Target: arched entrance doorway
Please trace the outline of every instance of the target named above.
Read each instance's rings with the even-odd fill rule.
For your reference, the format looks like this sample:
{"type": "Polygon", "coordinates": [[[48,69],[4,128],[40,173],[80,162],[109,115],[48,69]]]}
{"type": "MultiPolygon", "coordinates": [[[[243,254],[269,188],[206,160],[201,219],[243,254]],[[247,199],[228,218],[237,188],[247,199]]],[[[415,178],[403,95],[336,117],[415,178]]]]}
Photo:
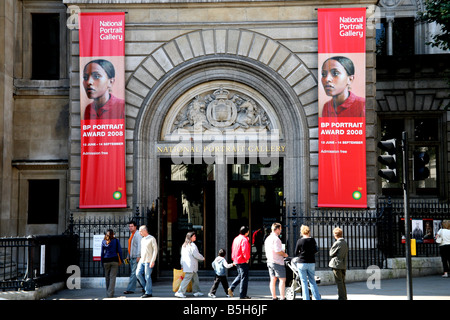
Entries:
{"type": "MultiPolygon", "coordinates": [[[[235,216],[232,200],[239,190],[245,188],[247,200],[258,199],[260,207],[267,209],[259,199],[273,198],[276,203],[278,191],[283,191],[283,196],[298,204],[298,208],[307,207],[309,155],[309,140],[305,114],[296,92],[285,78],[265,63],[235,54],[221,53],[201,56],[187,60],[162,75],[149,91],[140,93],[143,99],[135,120],[134,141],[134,192],[136,205],[144,206],[156,199],[164,197],[178,199],[170,204],[169,200],[160,208],[158,240],[161,248],[159,263],[167,265],[177,263],[176,254],[179,250],[180,242],[184,237],[186,229],[173,229],[174,217],[167,219],[169,205],[177,210],[177,225],[190,227],[189,214],[182,207],[187,198],[184,190],[194,191],[195,195],[189,203],[197,213],[201,212],[203,225],[196,230],[203,230],[203,242],[205,252],[212,260],[220,247],[229,249],[229,241],[239,232],[233,227],[235,216]],[[194,187],[189,180],[172,180],[172,172],[200,172],[201,179],[196,179],[194,187]],[[278,176],[274,181],[257,178],[246,180],[241,175],[245,172],[252,172],[256,169],[266,171],[265,176],[278,176]],[[270,148],[260,148],[258,144],[263,139],[270,148]],[[249,122],[244,121],[247,112],[253,112],[249,122]],[[231,146],[231,155],[222,151],[231,146]],[[179,219],[185,213],[188,222],[179,219]],[[276,158],[279,163],[272,168],[276,158]],[[170,172],[170,182],[166,181],[170,172]],[[174,230],[177,234],[175,243],[174,230]],[[187,163],[190,167],[183,168],[187,163]]],[[[251,224],[256,210],[244,212],[249,218],[251,224]]],[[[133,88],[134,92],[140,89],[140,85],[133,88]]]]}

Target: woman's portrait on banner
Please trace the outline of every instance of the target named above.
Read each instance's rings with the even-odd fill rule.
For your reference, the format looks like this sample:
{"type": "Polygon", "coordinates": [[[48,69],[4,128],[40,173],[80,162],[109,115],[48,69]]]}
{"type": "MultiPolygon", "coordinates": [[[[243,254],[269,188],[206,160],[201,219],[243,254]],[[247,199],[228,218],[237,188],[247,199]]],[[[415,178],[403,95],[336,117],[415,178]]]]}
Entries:
{"type": "Polygon", "coordinates": [[[81,96],[81,107],[86,106],[81,111],[82,120],[111,119],[125,119],[125,101],[123,98],[123,85],[117,83],[119,78],[118,73],[112,62],[106,59],[98,59],[87,61],[81,75],[85,96],[81,96]]]}
{"type": "Polygon", "coordinates": [[[335,56],[326,57],[320,67],[319,73],[323,90],[321,99],[319,94],[319,116],[324,117],[365,117],[365,101],[364,86],[362,92],[358,94],[354,92],[361,91],[361,85],[365,86],[365,66],[361,66],[357,74],[355,64],[349,57],[341,55],[333,55],[335,56]],[[356,86],[360,90],[353,90],[356,86]],[[328,96],[324,98],[323,94],[328,96]],[[331,97],[328,101],[327,97],[331,97]]]}

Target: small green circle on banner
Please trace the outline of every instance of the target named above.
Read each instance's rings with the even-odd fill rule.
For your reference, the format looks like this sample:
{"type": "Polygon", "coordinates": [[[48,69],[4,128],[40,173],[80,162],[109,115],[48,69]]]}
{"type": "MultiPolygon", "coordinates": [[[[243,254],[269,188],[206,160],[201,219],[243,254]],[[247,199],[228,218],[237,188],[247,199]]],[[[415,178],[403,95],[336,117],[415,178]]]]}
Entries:
{"type": "Polygon", "coordinates": [[[116,201],[117,200],[121,199],[122,196],[121,192],[117,191],[113,193],[113,197],[116,201]]]}
{"type": "Polygon", "coordinates": [[[362,195],[360,191],[354,191],[352,195],[352,197],[356,200],[360,200],[362,197],[362,195]]]}

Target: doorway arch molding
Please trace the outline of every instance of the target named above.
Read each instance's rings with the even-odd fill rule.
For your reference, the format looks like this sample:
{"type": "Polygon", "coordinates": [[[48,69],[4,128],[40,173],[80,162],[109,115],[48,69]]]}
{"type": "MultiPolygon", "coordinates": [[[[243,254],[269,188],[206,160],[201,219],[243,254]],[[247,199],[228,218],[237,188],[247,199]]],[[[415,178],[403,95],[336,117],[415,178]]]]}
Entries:
{"type": "Polygon", "coordinates": [[[175,102],[183,93],[196,86],[212,81],[233,81],[251,87],[263,95],[275,109],[278,117],[282,122],[282,129],[286,146],[284,180],[285,197],[298,205],[301,210],[309,207],[310,163],[311,133],[317,126],[317,81],[313,73],[306,66],[297,55],[278,42],[263,35],[248,30],[232,29],[215,29],[190,32],[166,43],[150,54],[129,77],[126,84],[127,120],[128,139],[132,139],[133,147],[133,206],[146,206],[159,196],[159,165],[156,147],[164,122],[165,116],[175,102]]]}

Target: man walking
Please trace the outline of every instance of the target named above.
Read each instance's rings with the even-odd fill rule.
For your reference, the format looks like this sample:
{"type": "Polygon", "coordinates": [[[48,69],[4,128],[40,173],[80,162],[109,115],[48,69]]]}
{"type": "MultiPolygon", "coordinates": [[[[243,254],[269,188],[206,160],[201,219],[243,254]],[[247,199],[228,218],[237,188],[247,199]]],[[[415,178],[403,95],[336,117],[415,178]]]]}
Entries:
{"type": "Polygon", "coordinates": [[[232,298],[234,289],[240,284],[240,299],[251,299],[247,295],[248,283],[249,261],[251,257],[250,245],[248,236],[249,234],[249,228],[246,226],[242,226],[240,230],[240,234],[233,240],[232,249],[232,259],[235,264],[237,268],[238,274],[228,289],[228,295],[232,298]]]}
{"type": "Polygon", "coordinates": [[[286,268],[284,264],[284,258],[289,256],[282,248],[282,243],[279,237],[282,231],[282,227],[280,223],[273,223],[271,228],[272,232],[266,239],[264,243],[267,261],[267,266],[269,271],[270,279],[270,289],[272,296],[272,300],[278,300],[276,293],[276,283],[279,279],[279,288],[281,300],[285,300],[286,268]]]}
{"type": "Polygon", "coordinates": [[[137,225],[135,221],[130,221],[129,226],[130,236],[128,240],[128,253],[127,257],[129,261],[131,272],[128,285],[126,291],[124,291],[124,294],[129,294],[133,293],[136,289],[136,285],[137,281],[136,273],[137,265],[140,259],[141,249],[140,244],[141,246],[141,240],[142,238],[140,234],[137,229],[137,225]]]}
{"type": "Polygon", "coordinates": [[[329,254],[331,259],[328,266],[332,268],[335,280],[338,290],[338,300],[347,300],[347,295],[345,281],[346,270],[347,266],[348,252],[348,246],[346,242],[343,237],[343,231],[339,228],[335,228],[333,231],[336,240],[331,249],[329,254]]]}
{"type": "Polygon", "coordinates": [[[136,274],[137,278],[142,286],[144,287],[145,291],[144,295],[142,295],[142,298],[152,297],[152,282],[151,275],[156,259],[158,251],[157,243],[155,238],[149,234],[147,226],[141,226],[139,229],[140,235],[142,236],[141,243],[141,256],[137,267],[136,274]]]}

